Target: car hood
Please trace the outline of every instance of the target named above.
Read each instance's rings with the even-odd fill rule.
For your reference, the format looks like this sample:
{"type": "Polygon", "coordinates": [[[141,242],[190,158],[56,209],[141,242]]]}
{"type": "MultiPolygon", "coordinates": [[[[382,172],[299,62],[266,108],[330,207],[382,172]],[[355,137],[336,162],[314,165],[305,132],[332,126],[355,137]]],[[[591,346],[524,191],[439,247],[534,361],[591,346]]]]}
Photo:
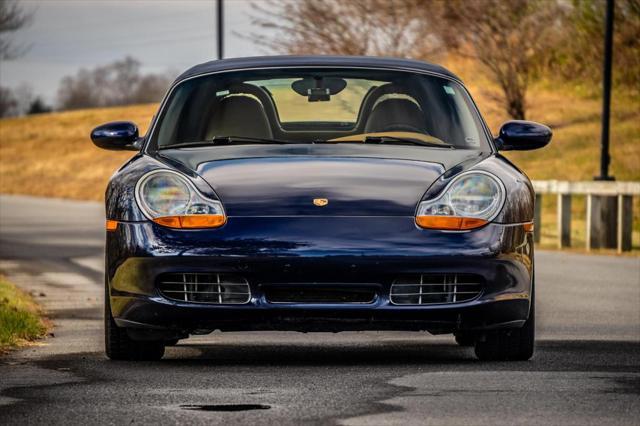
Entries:
{"type": "Polygon", "coordinates": [[[303,147],[300,151],[288,146],[255,147],[248,151],[246,146],[186,149],[163,151],[161,155],[179,168],[185,167],[201,176],[215,191],[222,202],[228,216],[286,216],[309,215],[338,216],[413,216],[417,205],[430,185],[447,170],[462,164],[476,163],[484,157],[476,151],[414,148],[389,150],[385,147],[348,147],[340,146],[303,147]],[[323,202],[318,199],[327,200],[326,205],[317,206],[323,202]]]}

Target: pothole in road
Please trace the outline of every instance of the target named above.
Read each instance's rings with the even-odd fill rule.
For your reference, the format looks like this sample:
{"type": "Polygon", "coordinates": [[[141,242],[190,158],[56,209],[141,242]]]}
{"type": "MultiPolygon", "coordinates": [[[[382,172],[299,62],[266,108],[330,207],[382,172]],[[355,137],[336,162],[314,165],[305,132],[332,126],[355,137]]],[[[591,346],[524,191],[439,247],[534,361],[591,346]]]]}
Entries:
{"type": "Polygon", "coordinates": [[[186,410],[214,411],[232,412],[237,411],[262,410],[270,409],[271,406],[263,404],[220,404],[208,405],[188,404],[184,404],[179,407],[186,410]]]}

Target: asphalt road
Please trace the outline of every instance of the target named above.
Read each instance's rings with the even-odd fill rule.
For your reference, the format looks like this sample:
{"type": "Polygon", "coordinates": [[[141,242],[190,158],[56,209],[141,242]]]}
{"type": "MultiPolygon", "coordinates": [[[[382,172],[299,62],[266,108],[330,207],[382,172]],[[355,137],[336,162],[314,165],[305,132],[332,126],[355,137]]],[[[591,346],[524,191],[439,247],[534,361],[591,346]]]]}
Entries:
{"type": "Polygon", "coordinates": [[[43,304],[56,325],[53,335],[40,344],[0,357],[0,424],[121,424],[125,423],[194,424],[400,424],[505,425],[524,424],[567,425],[638,424],[640,413],[640,259],[547,252],[537,252],[538,342],[534,359],[528,362],[488,363],[475,360],[471,349],[458,347],[450,337],[435,337],[422,333],[373,332],[328,334],[264,333],[218,333],[181,342],[177,347],[169,348],[163,361],[142,363],[108,361],[102,353],[102,262],[103,218],[100,204],[0,196],[0,271],[33,294],[43,304]]]}

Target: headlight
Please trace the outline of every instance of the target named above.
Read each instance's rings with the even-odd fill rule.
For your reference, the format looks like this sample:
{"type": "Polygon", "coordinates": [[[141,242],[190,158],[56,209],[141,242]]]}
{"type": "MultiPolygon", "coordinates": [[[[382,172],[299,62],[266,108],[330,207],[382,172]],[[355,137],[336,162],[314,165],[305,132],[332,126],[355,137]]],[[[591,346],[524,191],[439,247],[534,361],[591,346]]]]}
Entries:
{"type": "Polygon", "coordinates": [[[503,183],[496,177],[486,172],[474,171],[462,174],[453,179],[442,192],[440,196],[433,200],[424,201],[419,204],[416,216],[416,222],[421,228],[452,230],[466,230],[476,228],[485,225],[497,215],[502,207],[505,197],[505,191],[503,183]]]}
{"type": "Polygon", "coordinates": [[[213,228],[223,226],[226,222],[226,217],[222,205],[219,201],[209,199],[199,193],[192,184],[178,173],[167,170],[157,170],[148,173],[139,180],[136,186],[136,200],[143,213],[151,220],[161,225],[173,228],[213,228]]]}

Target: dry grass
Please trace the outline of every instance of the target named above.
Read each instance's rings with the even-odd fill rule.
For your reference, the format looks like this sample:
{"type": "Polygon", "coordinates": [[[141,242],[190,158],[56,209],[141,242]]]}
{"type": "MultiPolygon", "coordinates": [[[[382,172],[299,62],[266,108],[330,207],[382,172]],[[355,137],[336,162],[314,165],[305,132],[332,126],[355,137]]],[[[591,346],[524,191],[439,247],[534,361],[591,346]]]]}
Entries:
{"type": "Polygon", "coordinates": [[[102,109],[91,109],[0,120],[0,192],[6,193],[93,200],[103,200],[106,183],[115,170],[131,156],[133,152],[111,152],[98,149],[90,141],[89,134],[93,127],[108,121],[121,120],[131,120],[140,125],[140,131],[144,133],[158,105],[153,104],[136,106],[102,109]]]}

